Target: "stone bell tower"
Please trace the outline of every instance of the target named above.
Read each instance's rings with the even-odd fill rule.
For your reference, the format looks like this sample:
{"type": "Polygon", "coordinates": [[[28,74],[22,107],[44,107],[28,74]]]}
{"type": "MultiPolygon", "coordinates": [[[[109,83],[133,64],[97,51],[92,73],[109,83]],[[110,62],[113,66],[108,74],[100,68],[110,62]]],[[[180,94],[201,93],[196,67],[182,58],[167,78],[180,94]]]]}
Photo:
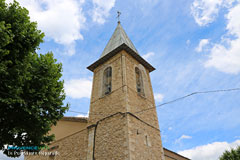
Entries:
{"type": "Polygon", "coordinates": [[[122,160],[162,160],[164,159],[161,139],[156,109],[154,108],[155,104],[150,77],[149,73],[155,69],[154,67],[141,57],[119,22],[112,36],[99,59],[88,67],[94,74],[92,91],[89,118],[88,137],[88,148],[87,159],[90,160],[117,159],[122,160]]]}

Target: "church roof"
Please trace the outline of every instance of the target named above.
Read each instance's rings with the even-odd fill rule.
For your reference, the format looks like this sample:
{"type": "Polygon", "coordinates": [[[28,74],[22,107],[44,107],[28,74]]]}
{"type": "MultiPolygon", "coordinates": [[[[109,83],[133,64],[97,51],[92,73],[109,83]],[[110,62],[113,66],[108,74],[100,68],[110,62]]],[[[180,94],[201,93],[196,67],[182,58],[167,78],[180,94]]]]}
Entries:
{"type": "Polygon", "coordinates": [[[80,122],[88,123],[86,122],[88,122],[88,118],[84,117],[62,117],[62,119],[60,120],[67,121],[80,122]]]}
{"type": "Polygon", "coordinates": [[[134,58],[138,61],[150,71],[148,72],[150,72],[156,69],[155,68],[140,56],[138,52],[122,27],[120,23],[119,21],[118,24],[111,38],[110,39],[101,55],[101,57],[95,62],[89,66],[87,68],[92,71],[97,67],[102,64],[109,59],[121,51],[124,50],[128,53],[134,58]]]}
{"type": "Polygon", "coordinates": [[[128,37],[126,33],[122,27],[119,21],[118,24],[113,34],[105,48],[101,55],[101,57],[103,57],[109,53],[113,50],[122,45],[123,44],[125,44],[130,48],[137,53],[138,53],[135,47],[131,41],[128,37]]]}

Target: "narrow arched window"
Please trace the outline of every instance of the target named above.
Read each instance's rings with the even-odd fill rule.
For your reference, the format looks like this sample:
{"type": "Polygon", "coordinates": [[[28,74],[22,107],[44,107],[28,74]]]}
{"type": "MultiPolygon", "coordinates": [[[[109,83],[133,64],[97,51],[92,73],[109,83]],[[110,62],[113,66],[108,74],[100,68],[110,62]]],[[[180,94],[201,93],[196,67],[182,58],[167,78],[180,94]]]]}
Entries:
{"type": "Polygon", "coordinates": [[[112,79],[112,69],[111,67],[107,67],[104,71],[103,80],[103,95],[106,95],[110,93],[111,91],[112,85],[112,81],[111,83],[112,79]]]}
{"type": "Polygon", "coordinates": [[[136,87],[137,91],[140,95],[144,95],[143,83],[141,71],[140,72],[139,68],[136,67],[135,69],[136,79],[136,87]]]}

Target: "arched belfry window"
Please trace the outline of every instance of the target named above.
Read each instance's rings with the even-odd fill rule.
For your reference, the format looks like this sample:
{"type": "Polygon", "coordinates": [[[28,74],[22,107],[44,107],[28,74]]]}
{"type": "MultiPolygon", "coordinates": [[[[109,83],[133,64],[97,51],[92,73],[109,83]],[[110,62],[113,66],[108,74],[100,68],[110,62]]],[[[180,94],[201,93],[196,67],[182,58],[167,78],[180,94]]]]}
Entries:
{"type": "Polygon", "coordinates": [[[112,84],[112,69],[111,67],[107,67],[104,71],[103,80],[103,95],[106,95],[110,93],[111,92],[112,84]]]}
{"type": "Polygon", "coordinates": [[[135,69],[136,79],[136,87],[137,91],[140,95],[144,95],[143,83],[142,74],[139,68],[136,67],[135,69]]]}

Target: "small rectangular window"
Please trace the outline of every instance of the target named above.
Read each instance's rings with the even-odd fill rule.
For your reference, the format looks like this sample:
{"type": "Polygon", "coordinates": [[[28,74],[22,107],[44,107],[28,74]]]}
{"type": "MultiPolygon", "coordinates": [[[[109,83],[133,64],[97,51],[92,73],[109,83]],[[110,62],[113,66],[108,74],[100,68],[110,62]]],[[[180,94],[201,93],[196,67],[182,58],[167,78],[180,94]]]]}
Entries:
{"type": "Polygon", "coordinates": [[[147,146],[149,146],[148,137],[149,136],[145,135],[145,142],[147,146]]]}

